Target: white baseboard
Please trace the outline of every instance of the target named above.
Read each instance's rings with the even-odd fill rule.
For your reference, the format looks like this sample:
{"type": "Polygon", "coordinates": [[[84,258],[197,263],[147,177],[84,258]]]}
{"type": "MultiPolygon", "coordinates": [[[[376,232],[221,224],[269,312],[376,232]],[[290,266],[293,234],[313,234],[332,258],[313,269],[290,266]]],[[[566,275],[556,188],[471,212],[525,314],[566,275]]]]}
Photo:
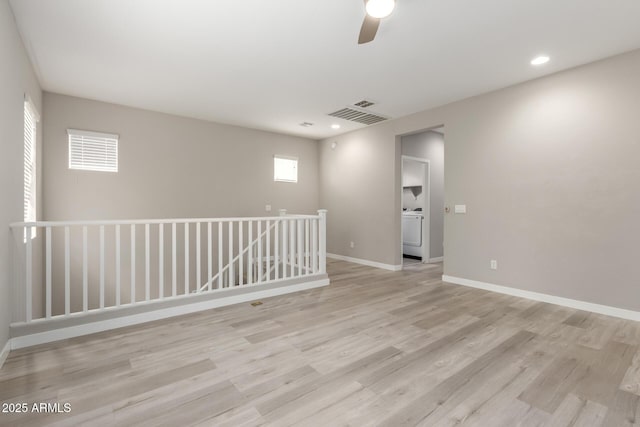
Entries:
{"type": "Polygon", "coordinates": [[[94,322],[27,335],[10,338],[10,348],[14,350],[22,348],[85,335],[153,321],[211,309],[266,298],[315,288],[329,285],[329,278],[303,283],[269,289],[193,303],[111,319],[94,322]]]}
{"type": "Polygon", "coordinates": [[[377,262],[363,259],[356,258],[335,254],[327,253],[327,258],[345,261],[359,264],[373,267],[393,271],[402,271],[402,265],[394,265],[377,262]]]}
{"type": "Polygon", "coordinates": [[[433,263],[442,262],[444,261],[444,257],[442,255],[441,257],[437,257],[431,258],[429,259],[429,263],[433,263]]]}
{"type": "Polygon", "coordinates": [[[11,349],[11,339],[9,339],[6,343],[4,347],[0,352],[0,369],[1,369],[9,354],[11,349]]]}
{"type": "Polygon", "coordinates": [[[443,274],[442,281],[489,291],[523,298],[581,310],[635,321],[640,321],[640,312],[609,306],[582,301],[535,292],[473,280],[444,275],[443,274]]]}

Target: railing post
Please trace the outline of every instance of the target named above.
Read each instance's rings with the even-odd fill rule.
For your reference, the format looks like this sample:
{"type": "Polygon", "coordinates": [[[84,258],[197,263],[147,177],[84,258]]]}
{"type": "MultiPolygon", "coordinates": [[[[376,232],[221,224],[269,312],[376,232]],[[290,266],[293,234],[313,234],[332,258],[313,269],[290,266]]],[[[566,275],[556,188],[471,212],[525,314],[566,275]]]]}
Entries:
{"type": "Polygon", "coordinates": [[[50,319],[52,315],[52,231],[51,227],[46,227],[46,312],[45,314],[47,319],[50,319]]]}
{"type": "Polygon", "coordinates": [[[303,234],[303,220],[296,220],[297,226],[297,233],[296,231],[297,239],[297,276],[302,276],[303,262],[304,245],[303,234]]]}
{"type": "Polygon", "coordinates": [[[318,215],[320,216],[319,227],[319,260],[320,274],[326,274],[326,224],[327,210],[323,209],[318,210],[318,215]]]}
{"type": "Polygon", "coordinates": [[[131,224],[131,265],[130,270],[131,276],[130,299],[130,304],[135,304],[136,300],[136,256],[135,258],[136,252],[136,229],[135,224],[131,224]]]}
{"type": "Polygon", "coordinates": [[[296,245],[295,233],[296,231],[295,224],[295,220],[287,220],[289,232],[289,264],[290,268],[289,271],[290,277],[295,277],[295,265],[296,259],[295,255],[296,245]]]}
{"type": "Polygon", "coordinates": [[[218,284],[217,289],[222,289],[224,285],[223,278],[223,226],[221,220],[218,223],[218,284]]]}
{"type": "Polygon", "coordinates": [[[150,273],[150,224],[145,224],[145,301],[150,301],[150,288],[151,284],[150,273]]]}
{"type": "Polygon", "coordinates": [[[184,227],[184,270],[184,295],[189,295],[190,291],[189,278],[189,247],[190,249],[189,242],[189,237],[190,229],[189,222],[185,222],[184,227]]]}
{"type": "Polygon", "coordinates": [[[234,221],[229,221],[228,228],[228,267],[227,271],[228,277],[228,287],[232,287],[235,286],[235,278],[233,248],[234,238],[233,234],[233,229],[234,221]]]}
{"type": "Polygon", "coordinates": [[[174,222],[171,227],[172,231],[172,295],[174,298],[177,294],[177,224],[174,222]]]}
{"type": "Polygon", "coordinates": [[[33,270],[32,263],[32,226],[27,224],[26,229],[26,242],[25,250],[26,248],[25,259],[26,269],[25,273],[26,295],[25,299],[26,307],[26,322],[31,322],[32,318],[32,303],[33,305],[32,294],[33,290],[32,287],[33,281],[32,274],[33,270]]]}
{"type": "Polygon", "coordinates": [[[243,253],[244,249],[243,238],[243,229],[244,225],[241,220],[238,224],[238,254],[239,260],[238,258],[239,264],[238,271],[239,277],[239,281],[238,285],[241,286],[243,285],[244,267],[243,253]]]}
{"type": "Polygon", "coordinates": [[[82,235],[83,239],[82,243],[83,253],[83,268],[82,270],[83,278],[82,282],[83,286],[82,296],[83,306],[83,312],[87,312],[89,307],[88,302],[88,292],[89,294],[88,281],[89,276],[88,267],[88,227],[83,225],[82,230],[82,235]]]}
{"type": "Polygon", "coordinates": [[[309,220],[305,218],[304,223],[305,234],[304,238],[305,246],[304,259],[305,275],[311,274],[310,265],[310,261],[309,263],[310,257],[310,234],[309,236],[310,231],[309,220]]]}
{"type": "Polygon", "coordinates": [[[105,227],[100,225],[99,230],[99,241],[100,249],[99,247],[100,264],[100,268],[99,272],[100,276],[99,289],[99,305],[102,310],[105,306],[105,227]]]}
{"type": "Polygon", "coordinates": [[[212,286],[211,282],[212,278],[213,265],[212,242],[212,223],[208,221],[207,226],[207,252],[208,256],[207,275],[207,290],[211,292],[212,286]]]}
{"type": "Polygon", "coordinates": [[[120,225],[115,225],[115,255],[116,275],[115,279],[116,281],[116,286],[115,303],[116,307],[120,306],[121,302],[121,247],[121,236],[120,225]]]}
{"type": "MultiPolygon", "coordinates": [[[[286,219],[281,221],[282,227],[282,257],[281,255],[282,263],[282,277],[283,279],[287,278],[288,252],[288,231],[289,229],[288,222],[286,219]]],[[[281,210],[281,216],[286,216],[286,210],[284,215],[282,212],[284,210],[281,210]]]]}
{"type": "Polygon", "coordinates": [[[202,287],[201,270],[201,223],[197,221],[196,226],[196,290],[199,292],[201,285],[202,287]]]}
{"type": "Polygon", "coordinates": [[[64,230],[65,240],[65,295],[65,315],[69,315],[71,311],[70,304],[70,241],[70,229],[67,225],[64,230]]]}
{"type": "MultiPolygon", "coordinates": [[[[287,234],[288,228],[288,224],[286,220],[281,221],[282,227],[282,237],[281,235],[282,243],[282,254],[281,258],[282,262],[282,277],[283,279],[287,277],[287,262],[288,258],[287,249],[287,241],[288,237],[287,234]]],[[[288,214],[286,209],[279,209],[279,216],[284,217],[288,214]]]]}
{"type": "Polygon", "coordinates": [[[253,221],[249,220],[248,223],[248,241],[247,264],[247,285],[253,284],[254,276],[253,271],[254,273],[254,259],[253,255],[254,251],[253,242],[253,221]]]}
{"type": "Polygon", "coordinates": [[[271,242],[271,221],[267,220],[266,223],[266,260],[266,281],[270,281],[271,273],[271,248],[270,250],[271,242]]]}
{"type": "Polygon", "coordinates": [[[259,220],[257,224],[257,259],[258,263],[257,268],[257,283],[261,283],[262,281],[263,268],[262,247],[262,221],[259,220]]]}
{"type": "Polygon", "coordinates": [[[159,224],[158,237],[158,249],[159,271],[159,276],[158,280],[159,284],[159,298],[162,299],[164,298],[164,224],[159,224]]]}
{"type": "Polygon", "coordinates": [[[280,254],[279,250],[280,250],[279,246],[280,238],[280,221],[276,220],[275,224],[274,237],[274,280],[277,280],[279,277],[279,258],[280,254]]]}
{"type": "Polygon", "coordinates": [[[315,219],[312,222],[312,251],[311,255],[312,263],[312,274],[318,274],[318,242],[319,242],[318,235],[318,231],[319,227],[318,226],[319,220],[315,219]]]}

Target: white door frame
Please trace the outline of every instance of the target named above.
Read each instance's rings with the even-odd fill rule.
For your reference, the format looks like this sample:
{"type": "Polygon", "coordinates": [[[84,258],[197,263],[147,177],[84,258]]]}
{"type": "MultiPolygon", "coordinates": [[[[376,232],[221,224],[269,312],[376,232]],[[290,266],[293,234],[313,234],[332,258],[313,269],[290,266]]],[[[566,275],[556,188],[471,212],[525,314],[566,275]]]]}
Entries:
{"type": "MultiPolygon", "coordinates": [[[[403,177],[404,161],[407,160],[419,162],[424,164],[423,189],[424,196],[423,210],[424,220],[422,230],[422,239],[423,243],[422,248],[422,263],[428,263],[430,259],[430,206],[431,202],[430,197],[430,160],[425,158],[416,157],[407,155],[401,155],[401,169],[400,190],[401,194],[400,201],[400,210],[402,213],[403,205],[403,198],[402,196],[404,192],[403,182],[403,177]]],[[[403,260],[402,231],[400,234],[400,259],[403,260]]]]}

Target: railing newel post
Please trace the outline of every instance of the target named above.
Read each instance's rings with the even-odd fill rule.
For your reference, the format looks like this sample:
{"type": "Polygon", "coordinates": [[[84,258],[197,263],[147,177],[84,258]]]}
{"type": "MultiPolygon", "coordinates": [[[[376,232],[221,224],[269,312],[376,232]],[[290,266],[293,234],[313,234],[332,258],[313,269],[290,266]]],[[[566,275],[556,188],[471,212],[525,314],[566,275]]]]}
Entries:
{"type": "Polygon", "coordinates": [[[320,216],[319,227],[319,262],[320,274],[326,274],[326,228],[327,210],[325,209],[318,210],[318,215],[320,216]]]}

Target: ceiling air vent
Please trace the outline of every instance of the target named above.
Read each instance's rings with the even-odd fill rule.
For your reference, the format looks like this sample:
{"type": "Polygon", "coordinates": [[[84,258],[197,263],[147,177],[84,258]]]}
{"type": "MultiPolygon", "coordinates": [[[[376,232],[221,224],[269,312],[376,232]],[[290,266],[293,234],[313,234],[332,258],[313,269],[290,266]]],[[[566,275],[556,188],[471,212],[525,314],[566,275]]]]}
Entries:
{"type": "Polygon", "coordinates": [[[355,106],[363,108],[366,108],[371,106],[375,103],[367,100],[363,100],[354,104],[355,106]]]}
{"type": "Polygon", "coordinates": [[[327,115],[334,117],[341,118],[347,120],[364,124],[369,125],[373,124],[387,120],[387,118],[380,115],[370,113],[357,110],[353,108],[347,107],[329,114],[327,115]]]}

